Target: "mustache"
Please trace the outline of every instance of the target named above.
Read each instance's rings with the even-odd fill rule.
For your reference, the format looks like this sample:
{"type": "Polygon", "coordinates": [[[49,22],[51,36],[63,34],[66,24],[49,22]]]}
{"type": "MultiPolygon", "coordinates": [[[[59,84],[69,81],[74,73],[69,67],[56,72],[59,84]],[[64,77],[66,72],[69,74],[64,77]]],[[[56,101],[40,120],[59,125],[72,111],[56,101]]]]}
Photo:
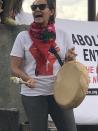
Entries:
{"type": "Polygon", "coordinates": [[[34,13],[33,12],[33,17],[36,17],[34,18],[38,17],[42,17],[43,16],[42,12],[38,11],[34,13]]]}

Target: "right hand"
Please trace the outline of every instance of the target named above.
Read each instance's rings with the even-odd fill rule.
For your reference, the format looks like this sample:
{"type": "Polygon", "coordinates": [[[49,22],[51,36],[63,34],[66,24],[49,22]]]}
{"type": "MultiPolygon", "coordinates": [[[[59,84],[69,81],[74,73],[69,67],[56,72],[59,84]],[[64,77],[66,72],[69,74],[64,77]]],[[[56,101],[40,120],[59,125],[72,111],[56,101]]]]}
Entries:
{"type": "Polygon", "coordinates": [[[75,52],[75,48],[74,47],[70,49],[69,49],[66,54],[65,57],[65,61],[67,62],[68,61],[75,60],[75,59],[77,55],[75,52]]]}
{"type": "Polygon", "coordinates": [[[34,86],[36,82],[34,79],[31,78],[26,81],[26,86],[28,86],[30,88],[34,88],[34,86]]]}

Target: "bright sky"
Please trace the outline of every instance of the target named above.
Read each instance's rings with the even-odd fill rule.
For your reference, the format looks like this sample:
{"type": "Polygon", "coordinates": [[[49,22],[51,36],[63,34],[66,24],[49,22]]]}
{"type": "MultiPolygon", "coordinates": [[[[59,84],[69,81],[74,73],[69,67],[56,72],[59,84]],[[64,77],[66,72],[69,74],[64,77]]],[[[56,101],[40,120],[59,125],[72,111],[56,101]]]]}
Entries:
{"type": "MultiPolygon", "coordinates": [[[[57,0],[56,4],[57,10],[57,18],[68,19],[83,20],[87,20],[87,4],[88,0],[57,0]]],[[[28,13],[31,13],[30,5],[31,5],[33,0],[24,0],[23,6],[23,10],[28,13]]],[[[96,4],[97,6],[96,10],[98,11],[98,4],[97,0],[96,0],[96,4]]]]}

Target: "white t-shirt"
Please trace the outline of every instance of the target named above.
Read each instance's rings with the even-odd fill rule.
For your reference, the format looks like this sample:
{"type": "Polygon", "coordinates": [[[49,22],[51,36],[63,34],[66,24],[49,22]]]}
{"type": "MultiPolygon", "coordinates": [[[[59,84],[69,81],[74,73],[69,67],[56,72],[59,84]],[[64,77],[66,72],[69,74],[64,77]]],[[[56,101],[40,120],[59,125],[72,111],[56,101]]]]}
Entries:
{"type": "MultiPolygon", "coordinates": [[[[35,74],[36,62],[34,58],[30,52],[29,49],[31,46],[33,42],[32,41],[29,35],[28,31],[23,31],[19,33],[18,36],[17,36],[15,41],[10,55],[12,56],[16,56],[19,57],[24,58],[24,63],[23,68],[24,72],[30,76],[37,81],[34,88],[30,88],[23,84],[21,86],[21,94],[28,96],[32,96],[45,95],[49,95],[53,94],[53,87],[55,79],[55,77],[57,74],[57,73],[61,67],[57,59],[55,58],[55,60],[52,64],[53,68],[53,74],[48,76],[36,76],[35,74]]],[[[68,49],[73,47],[72,44],[73,43],[68,43],[68,41],[67,41],[65,32],[61,31],[60,29],[56,29],[56,42],[58,49],[59,47],[59,51],[58,53],[60,56],[62,60],[64,60],[66,52],[68,49]]],[[[47,68],[49,63],[50,62],[51,62],[52,57],[55,57],[52,53],[49,53],[49,62],[47,59],[47,68]]]]}

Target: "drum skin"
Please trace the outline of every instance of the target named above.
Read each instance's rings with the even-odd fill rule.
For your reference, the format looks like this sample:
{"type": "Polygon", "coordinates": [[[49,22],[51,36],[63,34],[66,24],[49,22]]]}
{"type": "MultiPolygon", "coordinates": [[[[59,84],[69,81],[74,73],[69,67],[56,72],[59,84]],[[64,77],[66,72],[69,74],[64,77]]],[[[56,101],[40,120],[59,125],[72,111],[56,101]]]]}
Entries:
{"type": "Polygon", "coordinates": [[[89,83],[89,78],[87,69],[84,65],[77,61],[72,61],[65,63],[61,68],[58,73],[57,76],[57,78],[54,84],[54,97],[57,103],[62,107],[66,109],[75,108],[81,104],[81,103],[84,99],[86,95],[88,89],[89,83]]]}

